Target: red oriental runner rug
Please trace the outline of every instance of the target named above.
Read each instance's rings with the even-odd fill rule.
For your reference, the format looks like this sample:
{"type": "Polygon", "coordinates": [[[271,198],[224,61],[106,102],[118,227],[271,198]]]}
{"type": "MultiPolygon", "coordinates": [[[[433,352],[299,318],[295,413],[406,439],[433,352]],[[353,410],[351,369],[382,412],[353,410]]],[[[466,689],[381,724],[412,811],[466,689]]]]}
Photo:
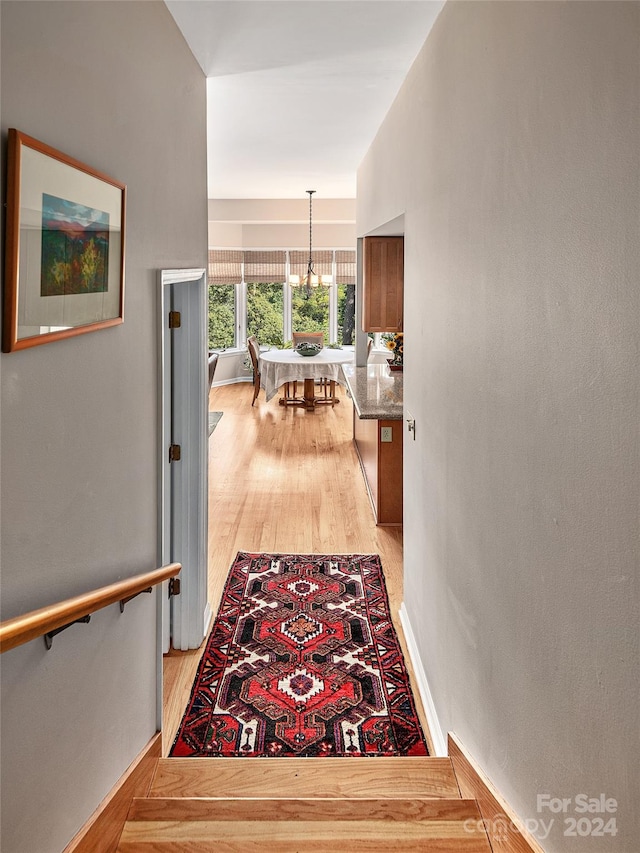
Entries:
{"type": "Polygon", "coordinates": [[[220,757],[425,756],[428,752],[415,707],[400,646],[392,622],[381,563],[378,555],[304,555],[254,554],[239,552],[230,570],[219,609],[193,684],[190,701],[169,755],[174,756],[220,757]]]}

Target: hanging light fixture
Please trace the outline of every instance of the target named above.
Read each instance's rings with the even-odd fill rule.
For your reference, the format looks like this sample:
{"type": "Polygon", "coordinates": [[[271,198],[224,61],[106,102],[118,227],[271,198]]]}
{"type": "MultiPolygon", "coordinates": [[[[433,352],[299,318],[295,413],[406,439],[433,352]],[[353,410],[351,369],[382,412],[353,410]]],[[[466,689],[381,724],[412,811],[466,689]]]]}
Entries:
{"type": "Polygon", "coordinates": [[[305,276],[301,277],[297,275],[290,275],[289,282],[291,287],[305,287],[307,299],[311,295],[312,289],[316,288],[319,286],[330,287],[332,283],[332,275],[320,275],[316,274],[313,267],[312,250],[312,195],[317,191],[313,190],[307,190],[309,197],[309,255],[307,271],[305,276]]]}

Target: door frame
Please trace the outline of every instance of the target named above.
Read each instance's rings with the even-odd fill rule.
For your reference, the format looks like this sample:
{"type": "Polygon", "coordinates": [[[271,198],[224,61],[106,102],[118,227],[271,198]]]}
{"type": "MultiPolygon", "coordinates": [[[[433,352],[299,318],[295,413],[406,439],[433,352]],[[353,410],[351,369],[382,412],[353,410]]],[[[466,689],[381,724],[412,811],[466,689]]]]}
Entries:
{"type": "Polygon", "coordinates": [[[198,648],[208,629],[211,613],[208,597],[208,537],[207,530],[208,508],[208,461],[207,290],[206,269],[164,269],[159,271],[160,299],[159,407],[160,439],[159,484],[159,547],[161,564],[181,562],[181,594],[169,599],[168,589],[163,585],[159,618],[159,643],[164,654],[172,643],[175,649],[184,650],[198,648]],[[168,320],[170,311],[180,311],[181,328],[170,330],[168,320]],[[181,459],[177,462],[169,462],[170,443],[181,445],[181,459]]]}

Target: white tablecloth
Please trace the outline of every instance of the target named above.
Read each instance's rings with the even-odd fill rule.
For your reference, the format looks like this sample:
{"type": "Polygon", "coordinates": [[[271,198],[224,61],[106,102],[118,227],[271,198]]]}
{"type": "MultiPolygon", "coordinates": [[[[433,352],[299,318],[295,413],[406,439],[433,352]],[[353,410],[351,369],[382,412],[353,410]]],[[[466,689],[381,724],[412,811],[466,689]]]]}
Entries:
{"type": "Polygon", "coordinates": [[[332,349],[324,347],[316,356],[305,357],[300,355],[293,350],[271,350],[260,354],[261,387],[265,390],[265,397],[267,401],[271,399],[282,385],[288,382],[302,381],[306,378],[320,379],[325,378],[338,382],[344,385],[345,381],[341,369],[340,364],[353,362],[354,354],[353,349],[332,349]]]}

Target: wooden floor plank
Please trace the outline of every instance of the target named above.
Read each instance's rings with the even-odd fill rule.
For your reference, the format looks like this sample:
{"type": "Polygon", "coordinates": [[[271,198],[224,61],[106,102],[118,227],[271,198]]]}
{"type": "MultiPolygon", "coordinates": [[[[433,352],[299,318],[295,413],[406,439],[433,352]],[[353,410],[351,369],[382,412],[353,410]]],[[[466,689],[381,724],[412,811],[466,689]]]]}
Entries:
{"type": "Polygon", "coordinates": [[[239,850],[252,849],[252,845],[261,844],[263,850],[287,850],[286,845],[297,844],[299,850],[339,850],[347,845],[350,849],[399,850],[411,849],[411,845],[419,842],[431,845],[425,849],[436,849],[448,852],[464,850],[490,852],[486,837],[474,822],[447,821],[400,822],[375,820],[343,821],[264,821],[131,822],[127,824],[121,838],[119,850],[126,851],[136,844],[156,844],[161,851],[167,843],[193,844],[234,843],[239,850]]]}
{"type": "Polygon", "coordinates": [[[398,836],[384,839],[377,837],[366,839],[341,834],[328,840],[308,839],[305,834],[297,838],[273,839],[264,836],[256,839],[240,838],[220,838],[193,840],[181,836],[178,840],[146,840],[142,838],[123,838],[116,853],[335,853],[343,848],[356,853],[492,853],[488,840],[468,834],[463,837],[448,838],[419,837],[410,839],[398,836]]]}
{"type": "Polygon", "coordinates": [[[325,799],[247,799],[165,798],[141,798],[133,800],[127,821],[165,821],[250,820],[254,821],[265,820],[361,820],[365,818],[399,822],[432,820],[439,821],[453,821],[480,820],[476,800],[448,799],[440,798],[399,800],[363,798],[358,800],[346,799],[335,800],[325,799]]]}
{"type": "Polygon", "coordinates": [[[355,798],[368,797],[397,799],[417,797],[459,798],[459,791],[449,758],[383,757],[377,758],[334,758],[308,759],[278,758],[274,759],[172,758],[160,760],[150,790],[150,797],[286,797],[355,798]]]}
{"type": "Polygon", "coordinates": [[[274,843],[279,840],[302,839],[325,842],[333,841],[336,845],[340,842],[356,836],[363,840],[396,840],[401,832],[403,840],[419,838],[459,839],[481,834],[477,828],[467,826],[464,822],[431,820],[423,821],[395,821],[365,820],[351,821],[315,820],[261,821],[242,820],[238,821],[152,821],[127,823],[121,841],[132,840],[137,837],[151,841],[187,839],[207,841],[212,838],[226,838],[254,840],[262,838],[274,843]]]}

